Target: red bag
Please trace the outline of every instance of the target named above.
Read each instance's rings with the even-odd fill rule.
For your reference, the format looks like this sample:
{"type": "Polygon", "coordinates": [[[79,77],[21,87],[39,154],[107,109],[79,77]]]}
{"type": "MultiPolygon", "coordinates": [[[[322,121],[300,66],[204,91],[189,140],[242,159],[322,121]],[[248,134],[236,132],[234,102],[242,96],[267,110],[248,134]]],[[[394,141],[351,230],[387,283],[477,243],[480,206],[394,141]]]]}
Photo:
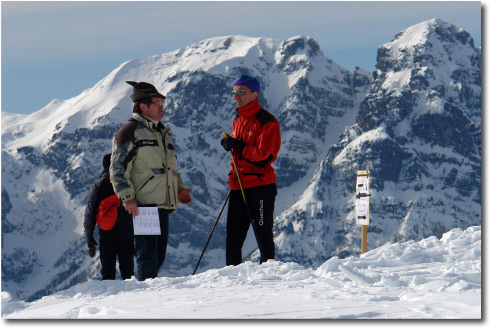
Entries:
{"type": "Polygon", "coordinates": [[[98,208],[96,219],[98,225],[100,229],[105,230],[111,230],[114,226],[117,219],[118,214],[117,210],[121,203],[120,199],[117,196],[117,194],[114,194],[102,200],[98,208]]]}

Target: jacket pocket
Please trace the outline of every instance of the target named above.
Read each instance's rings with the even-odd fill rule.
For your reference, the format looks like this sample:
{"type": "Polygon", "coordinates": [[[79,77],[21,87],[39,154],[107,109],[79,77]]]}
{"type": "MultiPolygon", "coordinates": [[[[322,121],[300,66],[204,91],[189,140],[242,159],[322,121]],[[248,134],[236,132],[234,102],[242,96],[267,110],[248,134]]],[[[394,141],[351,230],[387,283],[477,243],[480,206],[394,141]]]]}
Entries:
{"type": "Polygon", "coordinates": [[[155,176],[152,176],[149,178],[136,190],[135,195],[139,193],[151,180],[155,178],[155,176]]]}

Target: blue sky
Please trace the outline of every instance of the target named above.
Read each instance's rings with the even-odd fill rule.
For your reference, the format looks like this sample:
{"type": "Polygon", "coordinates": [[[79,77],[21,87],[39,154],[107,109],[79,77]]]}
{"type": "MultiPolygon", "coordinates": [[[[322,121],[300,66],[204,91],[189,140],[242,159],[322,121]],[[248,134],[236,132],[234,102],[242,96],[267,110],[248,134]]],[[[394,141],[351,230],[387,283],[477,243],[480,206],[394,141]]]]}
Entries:
{"type": "Polygon", "coordinates": [[[106,2],[90,1],[82,2],[60,1],[49,2],[1,1],[1,53],[2,59],[1,110],[12,113],[32,113],[42,108],[55,98],[68,99],[93,86],[126,60],[166,53],[211,37],[233,35],[274,38],[284,40],[299,35],[311,36],[319,43],[325,55],[349,70],[359,66],[369,71],[374,70],[378,46],[391,41],[398,32],[428,19],[439,18],[463,28],[471,34],[477,46],[481,45],[481,20],[482,10],[480,1],[403,1],[399,2],[343,1],[315,1],[311,2],[277,1],[266,2],[256,1],[179,2],[159,1],[142,2],[112,1],[106,2]]]}

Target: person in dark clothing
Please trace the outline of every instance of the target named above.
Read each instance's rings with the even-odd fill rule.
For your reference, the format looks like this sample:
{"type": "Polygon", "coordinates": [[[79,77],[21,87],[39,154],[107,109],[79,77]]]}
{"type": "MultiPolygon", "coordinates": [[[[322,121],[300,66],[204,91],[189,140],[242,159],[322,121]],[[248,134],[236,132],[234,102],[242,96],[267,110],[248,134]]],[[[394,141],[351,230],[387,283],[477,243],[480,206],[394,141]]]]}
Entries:
{"type": "Polygon", "coordinates": [[[90,257],[94,257],[96,253],[96,247],[97,243],[93,236],[96,224],[99,225],[99,244],[102,280],[115,280],[116,276],[116,257],[119,263],[119,268],[122,279],[130,279],[134,274],[134,245],[132,220],[122,206],[117,207],[117,218],[112,226],[109,230],[106,224],[100,227],[100,222],[97,224],[97,214],[102,202],[115,194],[109,176],[109,171],[111,154],[106,154],[103,158],[103,171],[99,179],[93,183],[90,189],[87,200],[84,223],[85,235],[88,247],[88,253],[90,257]]]}
{"type": "Polygon", "coordinates": [[[242,249],[250,224],[253,224],[254,231],[261,254],[260,263],[264,262],[275,257],[275,247],[273,239],[273,216],[275,200],[277,193],[275,172],[271,165],[276,160],[280,149],[281,139],[279,122],[273,115],[260,106],[258,98],[260,91],[260,84],[257,79],[243,74],[234,84],[233,94],[237,107],[237,114],[232,125],[232,135],[224,137],[220,142],[226,151],[231,151],[236,163],[237,173],[232,160],[228,183],[231,189],[228,211],[227,224],[226,253],[226,265],[237,265],[242,263],[242,249]],[[252,223],[245,206],[238,178],[240,178],[249,210],[252,217],[252,223]]]}

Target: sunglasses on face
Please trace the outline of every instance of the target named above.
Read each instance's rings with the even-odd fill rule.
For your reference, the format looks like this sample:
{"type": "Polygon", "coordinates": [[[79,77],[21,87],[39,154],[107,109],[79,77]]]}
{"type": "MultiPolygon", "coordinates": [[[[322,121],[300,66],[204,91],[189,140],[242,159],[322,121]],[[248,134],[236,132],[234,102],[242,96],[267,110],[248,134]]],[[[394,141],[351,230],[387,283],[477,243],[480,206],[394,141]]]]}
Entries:
{"type": "Polygon", "coordinates": [[[150,102],[150,104],[154,104],[158,106],[159,107],[164,105],[164,101],[161,101],[157,102],[150,102]]]}
{"type": "MultiPolygon", "coordinates": [[[[245,94],[248,90],[242,89],[238,89],[240,90],[232,91],[233,96],[234,95],[238,95],[241,96],[245,94]]],[[[250,89],[250,93],[251,92],[254,92],[252,91],[250,89]]]]}

